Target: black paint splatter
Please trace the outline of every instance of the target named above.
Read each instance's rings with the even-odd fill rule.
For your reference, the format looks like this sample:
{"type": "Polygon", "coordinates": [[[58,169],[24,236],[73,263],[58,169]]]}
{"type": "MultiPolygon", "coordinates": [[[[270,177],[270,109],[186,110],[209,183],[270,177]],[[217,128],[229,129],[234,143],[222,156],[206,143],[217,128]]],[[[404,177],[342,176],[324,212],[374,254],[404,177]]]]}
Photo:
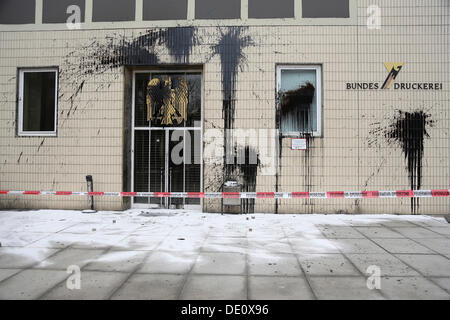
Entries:
{"type": "MultiPolygon", "coordinates": [[[[165,46],[176,63],[189,63],[189,58],[193,47],[199,43],[196,33],[196,27],[171,27],[153,30],[148,30],[143,34],[135,38],[130,39],[121,34],[114,33],[100,40],[95,38],[87,45],[68,54],[65,61],[64,69],[61,73],[62,79],[71,83],[75,87],[74,94],[70,97],[71,103],[82,90],[87,77],[103,74],[123,66],[149,66],[161,64],[158,54],[158,47],[165,46]]],[[[112,75],[117,78],[117,72],[112,75]]]]}
{"type": "MultiPolygon", "coordinates": [[[[246,147],[240,146],[234,148],[234,156],[232,165],[234,169],[233,173],[235,174],[237,179],[242,186],[242,192],[256,192],[256,182],[258,167],[260,166],[260,162],[259,155],[255,149],[247,145],[246,147]]],[[[253,213],[254,209],[255,199],[242,199],[242,213],[253,213]]]]}
{"type": "Polygon", "coordinates": [[[242,27],[228,27],[225,32],[222,28],[218,28],[220,34],[218,42],[212,48],[212,56],[219,55],[221,63],[221,71],[222,93],[223,101],[222,108],[224,123],[224,161],[225,165],[224,176],[224,181],[228,180],[232,175],[236,166],[227,163],[226,158],[229,157],[229,153],[233,150],[233,135],[235,108],[236,81],[239,70],[242,70],[247,61],[246,55],[243,53],[243,49],[254,44],[250,36],[242,34],[248,28],[242,27]]]}
{"type": "Polygon", "coordinates": [[[219,55],[221,62],[221,76],[222,84],[223,106],[223,114],[225,126],[225,130],[233,127],[235,104],[236,80],[239,68],[242,72],[243,66],[248,61],[243,51],[243,49],[254,44],[250,36],[245,36],[241,33],[247,28],[241,27],[229,27],[226,32],[219,28],[220,38],[217,44],[212,47],[212,51],[213,55],[219,55]]]}
{"type": "Polygon", "coordinates": [[[280,106],[282,115],[288,114],[294,110],[300,109],[305,110],[309,110],[311,104],[313,100],[315,92],[315,88],[313,84],[308,82],[296,89],[288,91],[281,93],[281,101],[280,106]]]}
{"type": "MultiPolygon", "coordinates": [[[[374,135],[383,136],[389,144],[396,144],[401,147],[406,161],[411,190],[418,190],[421,188],[422,168],[422,162],[424,151],[424,137],[430,137],[427,131],[427,127],[433,127],[434,121],[430,119],[431,115],[421,111],[408,112],[398,111],[394,118],[393,122],[386,128],[376,128],[369,133],[374,135]]],[[[415,212],[416,208],[419,204],[419,199],[411,198],[411,211],[415,212]]],[[[372,139],[370,143],[374,143],[372,139]]]]}
{"type": "Polygon", "coordinates": [[[159,39],[163,39],[167,48],[169,52],[175,59],[176,63],[184,63],[188,64],[190,61],[190,55],[193,47],[199,44],[199,40],[197,34],[197,29],[194,27],[178,27],[174,28],[170,28],[166,29],[164,35],[159,39]]]}

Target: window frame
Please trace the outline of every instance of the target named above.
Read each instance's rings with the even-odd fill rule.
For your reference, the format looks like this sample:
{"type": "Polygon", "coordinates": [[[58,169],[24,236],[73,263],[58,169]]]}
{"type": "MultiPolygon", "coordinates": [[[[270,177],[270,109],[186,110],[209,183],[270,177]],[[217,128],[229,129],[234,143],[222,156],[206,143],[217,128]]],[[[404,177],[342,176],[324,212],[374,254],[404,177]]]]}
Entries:
{"type": "MultiPolygon", "coordinates": [[[[315,70],[316,74],[316,95],[317,117],[317,130],[310,132],[301,131],[285,132],[281,133],[281,114],[280,117],[280,127],[277,129],[280,131],[280,135],[284,137],[303,137],[309,133],[314,137],[322,137],[322,72],[322,64],[284,64],[282,65],[276,65],[276,95],[277,97],[281,89],[281,72],[284,70],[315,70]]],[[[277,112],[279,112],[279,106],[277,103],[277,112]]]]}
{"type": "Polygon", "coordinates": [[[18,125],[17,135],[26,137],[29,136],[57,136],[58,95],[59,85],[59,67],[25,67],[23,68],[18,68],[18,86],[17,105],[18,117],[17,121],[18,125]],[[24,84],[24,74],[33,72],[51,72],[55,73],[55,100],[54,127],[54,131],[23,131],[23,106],[24,84]]]}

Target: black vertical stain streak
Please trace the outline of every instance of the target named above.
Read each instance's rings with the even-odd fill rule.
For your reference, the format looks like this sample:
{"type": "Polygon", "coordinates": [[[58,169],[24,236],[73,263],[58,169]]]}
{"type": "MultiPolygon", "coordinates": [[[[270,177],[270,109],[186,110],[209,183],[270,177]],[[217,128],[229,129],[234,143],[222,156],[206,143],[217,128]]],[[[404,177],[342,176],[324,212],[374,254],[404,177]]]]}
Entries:
{"type": "MultiPolygon", "coordinates": [[[[290,117],[299,117],[303,121],[298,138],[306,139],[306,150],[300,150],[296,152],[302,152],[303,160],[303,185],[306,192],[312,192],[312,164],[311,159],[314,146],[314,137],[309,127],[310,120],[309,113],[314,97],[316,89],[312,83],[307,82],[303,85],[301,85],[296,89],[284,92],[279,90],[276,95],[276,114],[275,125],[279,132],[278,137],[279,152],[278,159],[278,165],[276,171],[276,190],[278,193],[279,185],[279,177],[282,171],[282,149],[283,135],[281,132],[281,122],[290,117]]],[[[306,207],[306,213],[314,213],[314,199],[307,198],[303,200],[306,207]]],[[[278,200],[276,200],[275,212],[278,213],[278,200]]]]}
{"type": "Polygon", "coordinates": [[[223,115],[226,128],[231,129],[233,125],[234,117],[235,98],[236,88],[236,82],[238,71],[243,69],[243,67],[247,62],[246,56],[243,52],[243,49],[254,44],[250,36],[245,36],[241,33],[248,28],[240,27],[229,27],[226,32],[219,28],[220,36],[219,42],[212,47],[212,51],[213,55],[219,55],[221,62],[221,74],[223,103],[223,115]]]}
{"type": "MultiPolygon", "coordinates": [[[[314,142],[314,138],[312,134],[308,133],[304,133],[302,137],[306,139],[306,150],[303,150],[304,164],[304,184],[306,192],[312,192],[312,171],[311,173],[312,168],[311,155],[314,142]]],[[[308,213],[314,213],[314,203],[312,198],[306,198],[305,201],[306,208],[308,213]]]]}
{"type": "MultiPolygon", "coordinates": [[[[424,139],[430,137],[427,131],[427,127],[432,127],[435,122],[431,119],[431,115],[421,110],[417,111],[411,112],[398,111],[390,125],[384,128],[378,127],[370,131],[372,135],[384,137],[388,144],[396,144],[401,147],[405,158],[411,190],[418,190],[421,188],[422,170],[422,163],[424,152],[424,139]]],[[[419,198],[411,198],[411,212],[414,214],[419,207],[419,198]]],[[[369,144],[375,143],[373,137],[369,144]]]]}
{"type": "Polygon", "coordinates": [[[198,44],[199,40],[196,34],[197,29],[194,27],[177,27],[173,28],[169,28],[165,30],[165,44],[170,53],[175,59],[176,63],[184,63],[188,64],[190,61],[190,55],[192,51],[192,48],[198,44]]]}
{"type": "MultiPolygon", "coordinates": [[[[281,173],[281,169],[282,165],[281,163],[282,155],[282,135],[280,131],[281,125],[281,118],[280,107],[282,96],[282,92],[277,92],[279,93],[276,93],[275,101],[276,105],[275,122],[275,127],[278,131],[278,156],[275,177],[275,192],[279,192],[279,177],[281,173]]],[[[275,199],[275,214],[278,214],[278,199],[275,199]]]]}
{"type": "MultiPolygon", "coordinates": [[[[248,146],[242,147],[242,146],[234,148],[234,160],[235,168],[234,173],[239,179],[240,184],[242,185],[242,192],[256,192],[256,180],[258,168],[260,166],[260,162],[259,155],[255,149],[247,145],[248,146]]],[[[254,209],[255,199],[242,199],[242,213],[254,213],[254,209]]]]}
{"type": "Polygon", "coordinates": [[[37,151],[38,153],[43,144],[45,140],[45,138],[43,138],[40,144],[37,149],[37,151]]]}
{"type": "Polygon", "coordinates": [[[23,152],[21,152],[17,160],[17,163],[20,163],[20,160],[23,154],[23,152]]]}
{"type": "MultiPolygon", "coordinates": [[[[247,27],[227,27],[226,29],[218,28],[219,34],[218,42],[212,46],[212,56],[217,55],[220,57],[221,65],[222,103],[222,114],[224,121],[224,168],[223,181],[229,180],[237,169],[234,163],[227,163],[227,158],[233,150],[233,135],[235,111],[236,102],[235,98],[236,94],[236,81],[239,70],[242,71],[244,66],[247,62],[247,58],[243,51],[247,47],[254,45],[254,43],[250,36],[243,34],[247,27]]],[[[250,173],[257,175],[257,169],[250,173]]]]}

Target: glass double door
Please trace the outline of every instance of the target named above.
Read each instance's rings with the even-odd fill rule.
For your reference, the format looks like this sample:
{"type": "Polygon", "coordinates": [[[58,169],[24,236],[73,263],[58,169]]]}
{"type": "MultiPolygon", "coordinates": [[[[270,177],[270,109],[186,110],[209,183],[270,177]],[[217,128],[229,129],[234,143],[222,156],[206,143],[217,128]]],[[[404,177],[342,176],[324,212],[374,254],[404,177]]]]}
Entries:
{"type": "MultiPolygon", "coordinates": [[[[201,186],[201,112],[201,96],[200,92],[201,78],[199,74],[167,74],[135,73],[135,94],[133,140],[133,191],[138,192],[201,192],[201,186]],[[188,98],[187,105],[183,114],[175,103],[171,104],[165,100],[158,105],[151,105],[152,101],[147,91],[154,89],[149,87],[154,78],[161,79],[161,83],[167,79],[171,79],[169,85],[177,89],[177,82],[185,81],[188,89],[188,98]],[[173,107],[172,115],[157,117],[164,112],[166,106],[173,107]]],[[[137,197],[133,199],[135,207],[150,207],[173,208],[200,207],[200,199],[196,198],[169,197],[137,197]]],[[[160,84],[161,90],[170,90],[171,87],[166,88],[160,84]]],[[[178,97],[174,95],[172,101],[177,101],[178,97]]]]}

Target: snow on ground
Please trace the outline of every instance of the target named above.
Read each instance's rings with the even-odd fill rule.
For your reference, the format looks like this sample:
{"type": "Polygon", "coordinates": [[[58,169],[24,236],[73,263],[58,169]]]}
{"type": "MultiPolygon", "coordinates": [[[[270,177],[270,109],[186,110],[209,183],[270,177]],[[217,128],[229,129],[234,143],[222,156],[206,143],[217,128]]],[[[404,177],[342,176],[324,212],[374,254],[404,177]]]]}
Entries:
{"type": "Polygon", "coordinates": [[[223,214],[184,210],[153,210],[134,209],[123,211],[102,211],[88,214],[80,211],[58,210],[0,211],[0,299],[116,299],[332,299],[336,298],[391,299],[414,298],[450,299],[450,226],[443,217],[419,215],[359,215],[223,214]],[[68,291],[63,281],[69,276],[66,271],[69,265],[77,265],[82,269],[84,290],[68,291]],[[378,291],[369,290],[366,284],[367,268],[372,265],[380,266],[383,278],[382,289],[378,291]]]}

